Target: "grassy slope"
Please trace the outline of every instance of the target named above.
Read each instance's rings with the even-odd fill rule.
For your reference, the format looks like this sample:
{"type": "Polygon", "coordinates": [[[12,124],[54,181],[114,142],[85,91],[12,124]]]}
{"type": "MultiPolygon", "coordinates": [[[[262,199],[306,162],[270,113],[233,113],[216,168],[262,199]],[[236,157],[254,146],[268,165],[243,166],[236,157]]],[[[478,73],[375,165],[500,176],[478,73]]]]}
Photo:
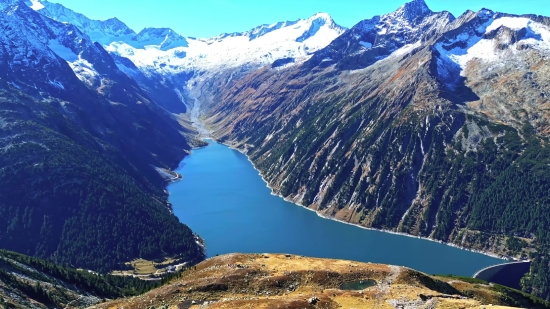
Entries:
{"type": "Polygon", "coordinates": [[[429,276],[413,270],[400,267],[340,260],[317,259],[290,255],[251,255],[233,254],[213,258],[198,264],[194,269],[186,271],[181,277],[164,286],[142,295],[128,299],[122,299],[95,306],[96,309],[119,308],[123,306],[130,309],[151,306],[158,308],[197,308],[230,308],[392,308],[399,305],[410,306],[423,306],[432,305],[436,308],[478,308],[483,305],[523,306],[533,308],[548,308],[548,303],[526,294],[480,283],[469,283],[456,278],[429,276]],[[361,291],[344,291],[339,288],[344,283],[372,278],[379,284],[361,291]],[[313,297],[319,298],[315,305],[308,304],[308,300],[313,297]]]}

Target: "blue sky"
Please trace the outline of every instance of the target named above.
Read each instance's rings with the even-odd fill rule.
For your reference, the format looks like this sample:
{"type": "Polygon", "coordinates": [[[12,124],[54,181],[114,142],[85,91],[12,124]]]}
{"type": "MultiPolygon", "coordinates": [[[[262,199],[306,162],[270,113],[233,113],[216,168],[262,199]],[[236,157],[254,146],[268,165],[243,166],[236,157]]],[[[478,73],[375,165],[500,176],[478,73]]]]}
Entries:
{"type": "MultiPolygon", "coordinates": [[[[184,36],[201,37],[209,37],[218,35],[225,32],[239,32],[248,30],[262,24],[269,24],[280,21],[295,20],[308,17],[318,12],[326,12],[332,15],[333,19],[339,24],[346,27],[351,27],[361,20],[393,11],[407,1],[403,0],[153,0],[50,0],[64,5],[93,19],[105,19],[116,16],[134,30],[139,31],[145,27],[169,27],[184,36]]],[[[501,12],[520,14],[536,14],[550,16],[550,4],[548,0],[425,0],[429,7],[434,11],[446,10],[458,16],[468,9],[476,11],[484,7],[501,12]]]]}

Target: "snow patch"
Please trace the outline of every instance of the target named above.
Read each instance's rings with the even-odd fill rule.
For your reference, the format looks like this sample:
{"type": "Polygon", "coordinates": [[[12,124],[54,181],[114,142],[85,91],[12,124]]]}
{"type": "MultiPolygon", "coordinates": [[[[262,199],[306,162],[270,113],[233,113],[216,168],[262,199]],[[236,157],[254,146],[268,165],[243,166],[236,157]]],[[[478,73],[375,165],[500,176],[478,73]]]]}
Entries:
{"type": "Polygon", "coordinates": [[[83,82],[91,86],[95,81],[99,74],[94,68],[92,64],[83,58],[79,57],[76,61],[68,62],[71,68],[78,78],[83,82]]]}
{"type": "Polygon", "coordinates": [[[49,84],[50,84],[56,87],[57,88],[62,89],[64,90],[65,88],[62,83],[56,80],[52,81],[50,79],[49,84]]]}
{"type": "MultiPolygon", "coordinates": [[[[476,27],[474,31],[466,29],[465,32],[459,34],[454,38],[436,44],[435,48],[440,54],[437,64],[438,72],[448,87],[453,90],[461,76],[465,76],[464,72],[469,62],[475,59],[488,62],[496,62],[501,61],[507,56],[512,56],[522,51],[516,47],[520,44],[528,45],[532,48],[546,53],[550,53],[550,29],[546,26],[524,17],[503,17],[496,19],[490,18],[482,24],[476,27]],[[527,30],[525,37],[506,48],[498,48],[501,38],[496,37],[489,39],[484,36],[502,27],[505,27],[514,31],[525,29],[527,30]]],[[[484,11],[479,14],[486,17],[493,13],[490,11],[484,11]]]]}
{"type": "Polygon", "coordinates": [[[368,49],[372,48],[372,43],[362,41],[358,42],[364,47],[368,49]]]}
{"type": "Polygon", "coordinates": [[[77,61],[79,57],[69,48],[68,48],[56,40],[50,40],[48,44],[48,47],[55,53],[60,57],[69,62],[77,61]]]}
{"type": "Polygon", "coordinates": [[[530,23],[534,23],[530,19],[522,17],[503,17],[494,21],[490,26],[486,28],[485,32],[487,33],[497,29],[501,27],[502,26],[504,26],[513,30],[519,30],[525,28],[527,28],[530,23]]]}
{"type": "Polygon", "coordinates": [[[408,54],[414,50],[415,49],[421,46],[421,42],[420,41],[416,41],[418,42],[412,44],[408,44],[394,51],[390,56],[400,56],[408,54]]]}
{"type": "Polygon", "coordinates": [[[44,8],[44,5],[39,1],[41,0],[30,0],[30,8],[36,11],[40,10],[44,8]]]}

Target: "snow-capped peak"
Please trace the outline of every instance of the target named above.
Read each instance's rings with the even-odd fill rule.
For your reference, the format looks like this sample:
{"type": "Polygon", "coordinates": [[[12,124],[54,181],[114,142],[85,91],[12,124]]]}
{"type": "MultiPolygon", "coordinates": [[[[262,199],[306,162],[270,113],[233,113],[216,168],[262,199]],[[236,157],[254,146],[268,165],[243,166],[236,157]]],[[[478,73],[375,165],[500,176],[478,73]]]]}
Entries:
{"type": "Polygon", "coordinates": [[[316,21],[325,25],[325,24],[333,28],[338,28],[345,29],[335,23],[330,14],[322,12],[318,12],[306,20],[309,21],[316,21]]]}
{"type": "Polygon", "coordinates": [[[325,26],[332,29],[336,29],[338,31],[344,32],[345,28],[338,26],[333,20],[331,16],[327,13],[318,13],[307,19],[307,22],[311,23],[310,27],[301,37],[297,38],[297,42],[302,42],[315,35],[319,31],[321,27],[325,26]]]}
{"type": "Polygon", "coordinates": [[[229,37],[236,37],[243,36],[248,37],[251,41],[263,36],[274,31],[288,27],[296,26],[301,28],[301,24],[307,23],[308,24],[314,22],[320,26],[325,25],[338,31],[344,31],[345,29],[334,22],[331,16],[327,13],[319,12],[310,17],[306,19],[302,19],[295,21],[289,21],[279,22],[271,24],[265,24],[254,28],[248,31],[244,32],[225,33],[215,37],[204,39],[201,40],[211,42],[215,41],[219,41],[229,37]]]}
{"type": "Polygon", "coordinates": [[[116,18],[112,18],[104,21],[92,20],[82,14],[73,11],[57,3],[52,3],[45,0],[27,0],[26,4],[39,13],[54,20],[61,22],[69,23],[77,27],[86,34],[93,40],[105,45],[117,40],[126,40],[136,35],[136,33],[121,21],[116,18]]]}
{"type": "Polygon", "coordinates": [[[482,8],[478,13],[478,17],[481,18],[489,18],[493,16],[494,14],[494,12],[492,10],[484,8],[482,8]]]}
{"type": "Polygon", "coordinates": [[[391,13],[380,16],[382,20],[386,20],[401,21],[401,25],[402,24],[414,23],[419,17],[423,17],[429,14],[433,13],[426,4],[424,0],[413,0],[403,5],[395,11],[391,13]]]}
{"type": "Polygon", "coordinates": [[[419,17],[425,16],[427,14],[432,13],[432,12],[427,5],[424,0],[413,0],[403,5],[395,11],[387,15],[399,16],[409,21],[413,21],[415,19],[419,17]]]}
{"type": "Polygon", "coordinates": [[[333,22],[331,15],[325,12],[319,12],[308,18],[311,19],[316,19],[321,18],[329,22],[333,22]]]}
{"type": "Polygon", "coordinates": [[[438,52],[438,73],[447,87],[452,89],[459,81],[460,76],[464,76],[469,62],[474,60],[502,65],[508,59],[516,59],[522,50],[528,49],[543,54],[550,54],[550,27],[526,17],[514,16],[504,16],[489,10],[483,9],[477,13],[477,18],[463,28],[461,32],[456,32],[437,43],[434,47],[438,52]]]}
{"type": "Polygon", "coordinates": [[[44,5],[39,1],[41,0],[29,0],[31,1],[27,1],[27,5],[29,5],[32,9],[36,11],[44,8],[44,5]]]}
{"type": "Polygon", "coordinates": [[[186,42],[177,34],[169,29],[146,29],[136,37],[134,42],[114,42],[106,47],[108,51],[130,59],[139,68],[147,72],[166,74],[176,74],[184,72],[196,72],[213,73],[241,67],[252,68],[267,65],[271,65],[276,61],[282,59],[289,63],[299,62],[309,58],[316,51],[326,46],[346,30],[337,25],[327,13],[318,13],[307,19],[274,23],[270,25],[263,25],[241,33],[224,34],[213,38],[203,39],[187,38],[186,42]],[[177,39],[188,44],[171,44],[161,47],[161,41],[166,38],[177,39]],[[136,41],[147,41],[158,40],[152,45],[138,46],[136,41]]]}
{"type": "Polygon", "coordinates": [[[443,25],[449,19],[454,20],[454,16],[447,12],[436,13],[432,12],[423,0],[414,0],[405,4],[393,12],[363,22],[362,28],[366,31],[370,31],[374,26],[377,30],[377,34],[380,35],[400,33],[405,37],[419,37],[423,31],[419,29],[444,21],[443,25]]]}
{"type": "Polygon", "coordinates": [[[135,36],[131,40],[131,46],[138,48],[143,48],[147,46],[153,46],[157,48],[162,50],[166,50],[177,47],[187,47],[188,43],[185,38],[169,28],[146,28],[141,31],[135,36]]]}

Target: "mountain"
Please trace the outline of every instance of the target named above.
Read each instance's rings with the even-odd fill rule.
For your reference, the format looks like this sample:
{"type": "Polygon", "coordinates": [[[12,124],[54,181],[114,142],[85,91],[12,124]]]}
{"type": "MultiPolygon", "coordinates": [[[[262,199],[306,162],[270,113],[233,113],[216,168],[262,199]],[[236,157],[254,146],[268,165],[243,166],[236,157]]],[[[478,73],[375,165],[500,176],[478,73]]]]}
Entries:
{"type": "Polygon", "coordinates": [[[422,43],[438,35],[455,18],[448,12],[433,13],[422,0],[415,0],[404,5],[394,12],[362,21],[347,32],[339,37],[327,47],[316,53],[308,63],[307,67],[320,66],[329,66],[338,62],[338,68],[354,70],[367,67],[389,56],[395,52],[397,56],[421,46],[422,43]]]}
{"type": "Polygon", "coordinates": [[[336,24],[328,14],[318,13],[308,19],[291,22],[281,22],[270,25],[262,25],[246,32],[226,34],[206,39],[186,38],[167,28],[146,28],[137,34],[116,19],[101,21],[92,20],[59,4],[50,3],[45,0],[33,0],[26,3],[40,14],[61,22],[74,25],[89,36],[93,41],[98,42],[111,54],[120,70],[124,72],[138,82],[139,86],[163,108],[172,113],[184,113],[187,107],[194,103],[193,95],[202,95],[196,92],[190,93],[185,85],[189,83],[202,83],[210,76],[221,74],[231,76],[250,71],[265,65],[283,66],[307,59],[316,51],[324,47],[346,30],[336,24]]]}
{"type": "Polygon", "coordinates": [[[113,58],[99,45],[73,25],[59,22],[36,12],[22,1],[10,0],[0,3],[0,25],[3,30],[0,36],[0,150],[2,154],[0,161],[0,226],[5,227],[0,234],[0,247],[52,260],[60,264],[106,272],[116,268],[125,267],[124,263],[138,257],[159,258],[170,256],[188,260],[201,259],[204,254],[196,236],[171,213],[164,188],[168,171],[177,165],[190,147],[177,120],[151,99],[135,80],[119,70],[113,58]]]}
{"type": "Polygon", "coordinates": [[[0,250],[0,307],[5,308],[82,308],[102,302],[108,299],[118,298],[137,295],[159,286],[159,282],[145,281],[136,278],[107,275],[99,275],[95,273],[86,271],[80,271],[59,266],[47,261],[22,255],[14,252],[0,250]]]}
{"type": "Polygon", "coordinates": [[[423,1],[411,1],[392,13],[360,22],[303,62],[283,69],[262,68],[226,82],[226,76],[212,78],[200,88],[209,95],[208,104],[204,105],[206,121],[216,139],[244,150],[276,194],[316,211],[324,216],[367,227],[421,236],[464,247],[519,258],[533,259],[531,271],[522,281],[525,290],[548,299],[550,295],[550,278],[548,274],[550,213],[548,200],[550,155],[548,151],[548,96],[549,18],[535,15],[518,16],[490,11],[468,12],[457,18],[446,12],[431,12],[423,1]]]}
{"type": "Polygon", "coordinates": [[[302,61],[308,58],[312,53],[325,46],[343,32],[344,28],[337,26],[328,14],[319,13],[307,19],[293,22],[284,22],[261,26],[246,32],[240,33],[224,34],[217,37],[206,39],[186,38],[187,46],[183,45],[163,51],[162,46],[155,48],[135,48],[131,43],[121,42],[113,42],[105,48],[110,52],[129,59],[141,70],[147,74],[156,73],[164,75],[182,75],[187,76],[183,81],[190,79],[187,75],[200,77],[202,75],[209,76],[229,70],[249,70],[266,65],[270,65],[277,60],[286,59],[291,62],[302,61]]]}
{"type": "Polygon", "coordinates": [[[431,276],[403,267],[338,260],[319,259],[290,255],[259,254],[253,255],[233,254],[213,258],[199,264],[192,270],[187,271],[179,278],[164,286],[137,297],[116,300],[96,305],[90,308],[191,308],[195,307],[208,308],[405,308],[505,308],[499,306],[509,306],[527,308],[548,308],[549,304],[525,293],[471,278],[431,276]]]}
{"type": "MultiPolygon", "coordinates": [[[[102,47],[114,41],[123,41],[136,46],[143,46],[147,44],[158,44],[165,47],[175,44],[182,44],[182,38],[169,29],[144,29],[139,35],[115,18],[104,21],[92,20],[57,3],[51,3],[45,0],[26,1],[27,5],[41,15],[62,23],[67,27],[74,26],[79,30],[74,33],[81,33],[81,36],[87,36],[86,40],[93,42],[98,42],[102,47]]],[[[186,109],[177,86],[158,77],[152,78],[147,77],[132,64],[128,64],[129,60],[114,55],[117,66],[136,81],[142,90],[160,106],[170,112],[177,113],[184,113],[186,109]]],[[[73,48],[65,49],[63,45],[57,44],[57,53],[72,65],[79,77],[93,83],[97,72],[89,68],[88,63],[79,60],[79,51],[73,48]]]]}
{"type": "Polygon", "coordinates": [[[108,44],[116,40],[126,40],[133,37],[137,34],[121,21],[116,18],[113,18],[103,21],[92,20],[82,14],[73,11],[58,3],[52,3],[45,0],[26,0],[26,4],[43,15],[57,21],[69,23],[75,26],[88,35],[94,42],[98,42],[101,44],[108,44]]]}
{"type": "Polygon", "coordinates": [[[171,49],[177,47],[188,47],[187,40],[182,36],[176,33],[172,29],[166,28],[146,28],[141,31],[134,37],[131,40],[132,46],[137,48],[154,47],[161,50],[166,50],[171,49]]]}
{"type": "MultiPolygon", "coordinates": [[[[475,12],[469,11],[456,18],[448,12],[432,12],[423,0],[410,1],[391,13],[367,19],[347,30],[337,25],[328,14],[320,13],[307,19],[263,25],[246,32],[224,34],[209,39],[185,38],[170,29],[145,29],[137,35],[115,19],[103,22],[90,20],[67,9],[37,0],[30,1],[24,9],[13,0],[3,3],[2,66],[6,102],[26,103],[5,112],[8,127],[13,123],[30,126],[25,120],[32,115],[35,127],[25,127],[25,132],[33,132],[34,144],[22,143],[14,129],[1,148],[14,152],[13,140],[37,150],[15,153],[5,159],[8,165],[24,157],[28,163],[52,149],[43,132],[42,126],[79,145],[78,156],[63,147],[54,148],[75,166],[86,162],[102,165],[89,170],[105,170],[110,180],[83,193],[70,195],[75,202],[82,195],[96,200],[100,192],[122,192],[96,202],[108,209],[106,200],[115,200],[123,206],[129,193],[118,187],[111,189],[115,175],[124,175],[124,189],[139,193],[133,210],[117,212],[117,220],[99,219],[85,230],[99,231],[105,222],[147,222],[126,216],[127,212],[138,216],[153,206],[155,227],[141,226],[131,230],[159,230],[160,220],[179,227],[175,221],[162,220],[165,197],[157,170],[170,170],[190,147],[181,133],[192,134],[181,127],[173,115],[201,108],[216,139],[244,150],[277,194],[334,219],[369,227],[420,236],[460,246],[516,258],[531,258],[531,272],[522,280],[524,290],[550,300],[549,180],[550,155],[548,141],[548,57],[550,53],[550,19],[544,16],[503,14],[486,9],[475,12]],[[51,111],[50,101],[59,103],[51,111]]],[[[131,250],[118,249],[114,258],[86,257],[86,263],[115,265],[125,257],[184,251],[187,259],[202,255],[189,229],[144,243],[138,242],[150,232],[128,236],[131,250]],[[176,248],[167,244],[180,236],[188,241],[176,248]]],[[[23,207],[36,200],[48,204],[47,194],[29,197],[16,189],[15,174],[6,174],[5,181],[10,181],[10,201],[24,200],[16,209],[5,206],[11,238],[25,240],[21,222],[33,222],[37,236],[38,226],[44,227],[43,243],[49,234],[73,236],[78,226],[87,224],[93,211],[71,223],[70,233],[57,231],[48,220],[23,207]]],[[[55,259],[62,250],[52,244],[35,247],[34,239],[26,252],[55,259]]],[[[43,185],[33,170],[19,183],[43,185]]],[[[85,263],[66,256],[58,260],[73,265],[85,263]]],[[[56,187],[84,182],[68,178],[56,187]]],[[[60,171],[57,162],[44,175],[60,171]]],[[[176,119],[198,118],[199,112],[176,119]]],[[[84,240],[106,237],[101,232],[84,240]]],[[[118,240],[123,230],[120,226],[113,238],[118,240]]],[[[76,205],[96,205],[79,199],[76,205]]],[[[114,246],[110,244],[100,248],[101,253],[114,246]]],[[[98,172],[90,179],[105,179],[98,172]]]]}

